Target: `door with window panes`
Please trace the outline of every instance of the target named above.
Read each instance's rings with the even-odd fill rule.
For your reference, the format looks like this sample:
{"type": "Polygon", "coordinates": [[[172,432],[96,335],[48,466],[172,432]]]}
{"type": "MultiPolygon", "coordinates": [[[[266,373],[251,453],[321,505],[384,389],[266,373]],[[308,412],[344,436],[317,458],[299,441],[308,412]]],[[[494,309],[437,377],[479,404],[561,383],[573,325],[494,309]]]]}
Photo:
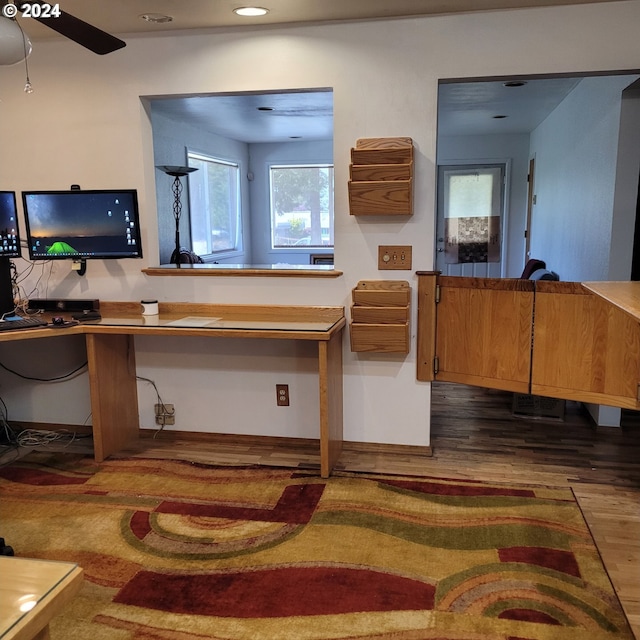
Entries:
{"type": "Polygon", "coordinates": [[[502,277],[502,253],[504,218],[505,184],[505,165],[501,164],[442,165],[438,169],[438,195],[436,241],[436,269],[445,275],[481,277],[502,277]]]}

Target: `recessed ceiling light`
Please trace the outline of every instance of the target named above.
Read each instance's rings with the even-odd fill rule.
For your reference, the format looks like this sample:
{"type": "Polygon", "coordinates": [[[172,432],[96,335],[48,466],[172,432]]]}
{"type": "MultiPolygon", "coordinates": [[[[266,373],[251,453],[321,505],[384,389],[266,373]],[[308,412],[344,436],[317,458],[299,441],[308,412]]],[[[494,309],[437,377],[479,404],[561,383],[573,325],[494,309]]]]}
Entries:
{"type": "Polygon", "coordinates": [[[267,9],[260,7],[240,7],[233,10],[236,14],[241,16],[248,17],[264,16],[269,12],[267,9]]]}
{"type": "Polygon", "coordinates": [[[173,17],[167,15],[161,14],[152,13],[150,14],[143,14],[138,17],[148,22],[159,24],[167,23],[173,21],[173,17]]]}

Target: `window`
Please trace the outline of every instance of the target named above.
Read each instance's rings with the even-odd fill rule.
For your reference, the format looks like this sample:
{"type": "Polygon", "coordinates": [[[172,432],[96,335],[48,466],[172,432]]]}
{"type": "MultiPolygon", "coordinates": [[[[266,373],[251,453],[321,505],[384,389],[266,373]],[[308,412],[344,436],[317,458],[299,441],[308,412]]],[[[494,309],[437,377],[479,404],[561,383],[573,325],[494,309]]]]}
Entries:
{"type": "Polygon", "coordinates": [[[240,223],[239,168],[238,164],[195,153],[188,152],[188,166],[200,169],[189,175],[189,196],[192,251],[201,256],[236,251],[240,251],[240,223]]]}
{"type": "Polygon", "coordinates": [[[272,165],[270,169],[271,227],[272,249],[280,248],[333,247],[334,241],[333,206],[334,196],[333,165],[272,165]]]}

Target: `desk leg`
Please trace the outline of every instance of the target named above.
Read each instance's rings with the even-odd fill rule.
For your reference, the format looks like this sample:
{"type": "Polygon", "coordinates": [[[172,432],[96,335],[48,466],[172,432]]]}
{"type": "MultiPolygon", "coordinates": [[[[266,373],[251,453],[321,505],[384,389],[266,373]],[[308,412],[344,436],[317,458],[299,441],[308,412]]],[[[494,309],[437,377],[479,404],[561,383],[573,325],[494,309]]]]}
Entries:
{"type": "Polygon", "coordinates": [[[114,334],[87,334],[87,352],[93,428],[95,462],[100,462],[112,454],[123,448],[130,442],[138,438],[139,432],[139,424],[134,343],[133,336],[114,334]]]}
{"type": "Polygon", "coordinates": [[[47,625],[38,633],[33,637],[33,640],[50,640],[51,636],[50,635],[49,629],[49,625],[47,625]]]}
{"type": "Polygon", "coordinates": [[[332,336],[330,341],[318,341],[319,355],[320,428],[320,443],[321,477],[328,478],[341,453],[343,441],[343,372],[342,349],[342,330],[332,336]]]}

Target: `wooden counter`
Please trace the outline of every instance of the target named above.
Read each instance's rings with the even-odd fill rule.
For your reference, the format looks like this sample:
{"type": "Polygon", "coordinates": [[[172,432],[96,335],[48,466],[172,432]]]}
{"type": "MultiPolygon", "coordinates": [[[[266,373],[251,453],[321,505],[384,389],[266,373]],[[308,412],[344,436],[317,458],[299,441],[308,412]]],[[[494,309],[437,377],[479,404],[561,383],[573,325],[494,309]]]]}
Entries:
{"type": "Polygon", "coordinates": [[[196,263],[192,264],[179,264],[161,265],[157,267],[149,267],[142,270],[146,276],[178,277],[261,277],[312,278],[336,278],[342,276],[342,271],[337,270],[331,265],[260,265],[196,263]]]}
{"type": "Polygon", "coordinates": [[[625,312],[636,320],[640,321],[640,282],[613,282],[587,282],[581,284],[587,289],[625,312]]]}

